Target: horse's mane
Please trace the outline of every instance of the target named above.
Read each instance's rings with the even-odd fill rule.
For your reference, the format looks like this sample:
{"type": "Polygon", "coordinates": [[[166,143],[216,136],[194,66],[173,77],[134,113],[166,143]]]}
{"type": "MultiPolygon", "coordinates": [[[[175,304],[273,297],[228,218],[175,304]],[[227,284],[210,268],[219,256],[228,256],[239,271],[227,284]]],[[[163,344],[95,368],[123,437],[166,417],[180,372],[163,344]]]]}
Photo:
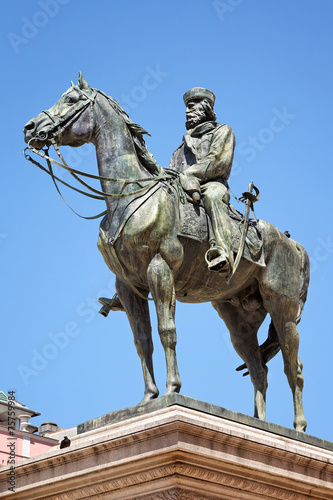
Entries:
{"type": "Polygon", "coordinates": [[[100,90],[94,89],[95,90],[106,98],[110,105],[124,120],[132,136],[136,152],[141,163],[150,173],[156,174],[159,172],[160,168],[155,159],[148,149],[143,138],[144,134],[151,136],[148,132],[139,125],[133,122],[128,115],[117,101],[100,90]]]}

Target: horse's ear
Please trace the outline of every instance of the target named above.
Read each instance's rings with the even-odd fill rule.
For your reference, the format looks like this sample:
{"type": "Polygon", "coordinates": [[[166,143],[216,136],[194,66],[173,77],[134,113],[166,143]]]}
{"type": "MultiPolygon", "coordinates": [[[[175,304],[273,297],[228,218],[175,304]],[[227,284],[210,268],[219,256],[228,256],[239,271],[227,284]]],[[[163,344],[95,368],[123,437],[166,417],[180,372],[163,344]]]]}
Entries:
{"type": "Polygon", "coordinates": [[[80,73],[79,71],[78,82],[79,88],[83,90],[90,90],[90,86],[89,85],[82,75],[81,71],[80,73]]]}

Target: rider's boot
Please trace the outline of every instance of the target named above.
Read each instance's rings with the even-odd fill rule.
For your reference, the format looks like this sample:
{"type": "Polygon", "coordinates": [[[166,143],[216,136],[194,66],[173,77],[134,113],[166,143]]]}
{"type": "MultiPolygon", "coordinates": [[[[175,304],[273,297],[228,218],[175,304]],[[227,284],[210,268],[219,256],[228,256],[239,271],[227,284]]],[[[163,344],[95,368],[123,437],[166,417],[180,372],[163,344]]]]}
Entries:
{"type": "Polygon", "coordinates": [[[206,253],[205,258],[209,270],[225,274],[229,274],[232,273],[234,261],[234,257],[232,247],[232,231],[231,222],[227,210],[227,206],[223,203],[211,203],[210,208],[209,226],[210,238],[210,248],[206,253]]]}
{"type": "Polygon", "coordinates": [[[232,228],[228,210],[228,205],[230,197],[226,186],[218,182],[209,182],[201,187],[204,204],[208,217],[210,249],[206,253],[205,258],[209,270],[229,275],[232,273],[234,261],[232,246],[232,228]]]}

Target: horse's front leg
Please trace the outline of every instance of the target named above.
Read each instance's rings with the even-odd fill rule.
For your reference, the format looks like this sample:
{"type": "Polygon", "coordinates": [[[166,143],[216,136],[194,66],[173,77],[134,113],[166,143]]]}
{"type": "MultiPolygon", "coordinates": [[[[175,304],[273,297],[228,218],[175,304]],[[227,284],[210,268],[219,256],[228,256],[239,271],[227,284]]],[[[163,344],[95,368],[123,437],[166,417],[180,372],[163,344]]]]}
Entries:
{"type": "MultiPolygon", "coordinates": [[[[123,282],[117,277],[116,284],[116,289],[120,300],[125,310],[133,332],[135,345],[141,361],[145,386],[145,390],[143,400],[138,404],[143,404],[158,397],[159,392],[156,386],[154,376],[152,356],[153,352],[153,346],[151,332],[151,326],[149,313],[148,302],[136,294],[123,282]]],[[[141,291],[143,294],[147,294],[147,298],[149,293],[141,291]]]]}
{"type": "Polygon", "coordinates": [[[180,391],[181,385],[177,364],[176,353],[176,331],[174,319],[175,317],[175,295],[173,271],[159,253],[153,258],[148,267],[147,274],[149,288],[154,300],[157,313],[158,325],[158,329],[162,345],[165,351],[167,370],[166,394],[180,391]]]}

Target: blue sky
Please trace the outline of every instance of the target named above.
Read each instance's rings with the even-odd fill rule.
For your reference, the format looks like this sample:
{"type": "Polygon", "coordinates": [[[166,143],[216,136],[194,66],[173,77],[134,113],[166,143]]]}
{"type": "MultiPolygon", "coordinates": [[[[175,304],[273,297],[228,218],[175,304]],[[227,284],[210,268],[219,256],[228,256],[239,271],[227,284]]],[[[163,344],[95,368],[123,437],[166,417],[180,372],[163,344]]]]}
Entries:
{"type": "MultiPolygon", "coordinates": [[[[15,390],[19,400],[43,415],[35,419],[35,425],[51,420],[65,428],[118,409],[135,405],[143,395],[141,368],[125,313],[117,312],[106,319],[98,314],[98,297],[114,293],[114,276],[110,273],[96,247],[99,221],[86,222],[73,215],[61,200],[48,177],[23,159],[23,124],[55,103],[81,70],[90,84],[119,100],[132,119],[151,133],[146,143],[161,166],[167,166],[184,133],[185,110],[181,96],[191,87],[202,86],[215,91],[217,120],[231,125],[235,133],[237,142],[230,187],[239,196],[253,179],[263,195],[256,207],[256,215],[291,233],[308,251],[312,266],[308,299],[300,326],[300,357],[304,365],[304,408],[309,434],[333,441],[332,418],[331,362],[333,342],[331,322],[333,261],[331,138],[332,92],[332,31],[333,3],[329,0],[247,0],[121,1],[53,0],[8,2],[0,20],[2,40],[2,178],[0,242],[2,270],[1,325],[2,346],[1,391],[15,390]]],[[[231,345],[227,331],[210,304],[192,305],[177,304],[178,358],[183,394],[246,414],[253,415],[252,383],[234,370],[241,362],[231,345]]],[[[269,363],[267,420],[292,428],[293,414],[292,399],[280,355],[269,363]]],[[[97,174],[95,155],[92,146],[76,149],[62,148],[71,166],[97,174]]],[[[166,380],[164,354],[157,335],[155,315],[152,308],[155,374],[161,394],[166,380]]],[[[81,214],[89,215],[103,211],[103,204],[65,192],[68,199],[81,214]]],[[[260,330],[259,340],[266,338],[268,319],[260,330]]]]}

